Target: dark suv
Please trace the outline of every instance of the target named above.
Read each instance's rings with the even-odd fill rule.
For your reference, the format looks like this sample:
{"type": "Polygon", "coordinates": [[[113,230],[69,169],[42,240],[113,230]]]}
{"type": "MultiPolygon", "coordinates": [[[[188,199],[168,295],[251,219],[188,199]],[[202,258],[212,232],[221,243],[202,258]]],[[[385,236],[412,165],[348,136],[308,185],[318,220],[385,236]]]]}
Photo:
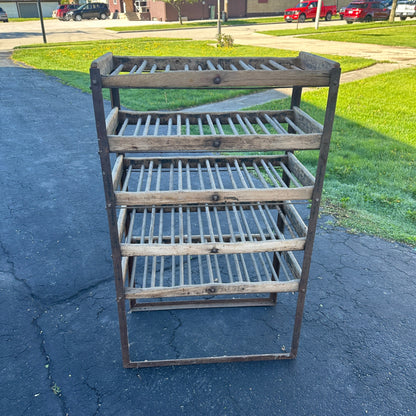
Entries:
{"type": "Polygon", "coordinates": [[[106,3],[88,3],[80,7],[75,10],[68,12],[66,16],[70,19],[74,20],[79,21],[83,19],[91,19],[96,18],[104,20],[111,14],[106,3]]]}

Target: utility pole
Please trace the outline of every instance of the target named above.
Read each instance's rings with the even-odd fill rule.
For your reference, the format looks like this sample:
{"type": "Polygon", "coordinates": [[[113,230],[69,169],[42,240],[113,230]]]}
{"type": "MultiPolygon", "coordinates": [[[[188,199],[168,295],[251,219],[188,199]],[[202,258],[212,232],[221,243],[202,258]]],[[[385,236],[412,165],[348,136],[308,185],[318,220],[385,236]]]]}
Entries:
{"type": "Polygon", "coordinates": [[[221,5],[221,1],[219,0],[217,2],[217,15],[218,13],[217,20],[217,33],[218,39],[221,35],[221,9],[220,11],[221,5]]]}
{"type": "Polygon", "coordinates": [[[47,43],[45,31],[44,25],[43,18],[42,10],[40,0],[37,0],[38,6],[39,15],[41,24],[41,28],[43,37],[43,43],[47,43]]]}
{"type": "Polygon", "coordinates": [[[319,26],[319,20],[321,12],[322,4],[322,0],[318,0],[317,8],[316,12],[315,25],[315,29],[318,30],[319,26]]]}

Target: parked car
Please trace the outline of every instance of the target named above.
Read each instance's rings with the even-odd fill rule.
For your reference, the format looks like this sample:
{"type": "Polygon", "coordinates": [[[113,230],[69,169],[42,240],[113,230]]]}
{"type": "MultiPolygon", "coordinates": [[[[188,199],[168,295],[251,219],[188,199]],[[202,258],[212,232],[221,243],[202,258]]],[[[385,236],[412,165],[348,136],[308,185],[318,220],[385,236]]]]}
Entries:
{"type": "Polygon", "coordinates": [[[81,21],[83,19],[91,19],[95,18],[105,20],[110,14],[109,8],[108,8],[107,4],[103,3],[87,3],[80,7],[75,10],[69,11],[67,14],[68,19],[72,19],[77,21],[81,21]]]}
{"type": "MultiPolygon", "coordinates": [[[[388,9],[391,10],[392,0],[388,0],[384,1],[380,0],[367,0],[370,1],[381,1],[384,6],[388,9]]],[[[347,6],[345,6],[340,8],[339,13],[340,19],[343,20],[344,18],[345,10],[347,6]]],[[[358,1],[365,1],[363,0],[355,0],[358,1]]]]}
{"type": "MultiPolygon", "coordinates": [[[[302,1],[295,6],[294,8],[286,9],[284,13],[284,18],[286,22],[298,21],[299,23],[303,23],[306,19],[310,19],[315,20],[317,11],[318,0],[307,0],[306,1],[302,1]]],[[[335,5],[327,6],[322,4],[320,12],[320,18],[325,18],[328,22],[337,12],[335,5]]]]}
{"type": "Polygon", "coordinates": [[[345,10],[344,15],[344,20],[349,24],[356,22],[369,22],[379,20],[388,20],[390,12],[381,2],[373,1],[375,2],[361,2],[353,2],[349,4],[345,10]]]}
{"type": "Polygon", "coordinates": [[[416,1],[412,0],[413,1],[398,1],[396,9],[395,14],[396,17],[400,17],[400,20],[404,21],[408,17],[412,18],[416,16],[416,1]]]}
{"type": "Polygon", "coordinates": [[[64,4],[66,5],[62,5],[57,9],[56,16],[59,20],[69,20],[67,16],[67,13],[72,10],[75,10],[80,7],[78,4],[64,4]]]}
{"type": "Polygon", "coordinates": [[[0,21],[7,22],[8,22],[8,16],[6,12],[0,7],[0,21]]]}

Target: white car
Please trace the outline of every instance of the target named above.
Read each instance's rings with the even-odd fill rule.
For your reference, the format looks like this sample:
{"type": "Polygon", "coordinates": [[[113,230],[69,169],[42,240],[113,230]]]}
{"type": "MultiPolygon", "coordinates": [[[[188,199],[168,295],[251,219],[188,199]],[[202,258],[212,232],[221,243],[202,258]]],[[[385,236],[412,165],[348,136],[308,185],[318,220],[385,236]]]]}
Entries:
{"type": "Polygon", "coordinates": [[[411,18],[416,17],[416,0],[411,0],[413,1],[398,1],[395,13],[395,16],[400,18],[402,21],[406,20],[407,16],[411,18]]]}

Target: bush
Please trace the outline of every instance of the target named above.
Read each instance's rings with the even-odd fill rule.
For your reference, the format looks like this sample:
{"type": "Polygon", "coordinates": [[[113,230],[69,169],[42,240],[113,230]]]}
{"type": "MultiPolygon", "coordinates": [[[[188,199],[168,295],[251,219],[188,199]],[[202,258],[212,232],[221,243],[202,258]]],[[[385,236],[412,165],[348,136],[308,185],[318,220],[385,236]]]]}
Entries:
{"type": "Polygon", "coordinates": [[[217,47],[225,47],[229,48],[233,47],[234,41],[233,37],[230,35],[222,34],[218,34],[216,38],[217,40],[217,47]]]}

